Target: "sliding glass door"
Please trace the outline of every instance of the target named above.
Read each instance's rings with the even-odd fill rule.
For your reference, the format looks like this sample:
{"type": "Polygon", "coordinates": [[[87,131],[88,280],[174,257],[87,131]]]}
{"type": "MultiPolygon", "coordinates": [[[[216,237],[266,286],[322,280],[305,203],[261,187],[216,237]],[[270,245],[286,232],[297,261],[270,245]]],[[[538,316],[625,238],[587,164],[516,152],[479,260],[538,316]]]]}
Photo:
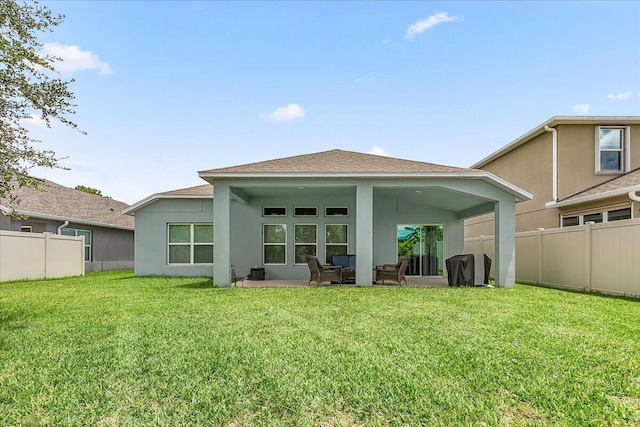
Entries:
{"type": "Polygon", "coordinates": [[[397,225],[397,237],[398,257],[408,255],[412,257],[406,274],[417,276],[443,276],[443,252],[444,230],[443,225],[397,225]]]}

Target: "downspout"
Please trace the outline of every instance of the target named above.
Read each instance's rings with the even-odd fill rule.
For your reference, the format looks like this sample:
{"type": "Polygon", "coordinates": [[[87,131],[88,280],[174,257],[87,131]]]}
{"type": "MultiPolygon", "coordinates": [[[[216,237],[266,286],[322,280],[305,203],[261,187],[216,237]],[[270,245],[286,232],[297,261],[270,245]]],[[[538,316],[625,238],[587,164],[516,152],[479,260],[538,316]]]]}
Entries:
{"type": "Polygon", "coordinates": [[[636,202],[640,202],[640,197],[637,193],[637,191],[631,191],[628,193],[628,197],[632,200],[631,205],[631,218],[635,218],[634,213],[634,201],[636,202]]]}
{"type": "Polygon", "coordinates": [[[69,221],[64,221],[64,223],[57,227],[57,234],[60,235],[63,228],[67,227],[69,225],[69,221]]]}
{"type": "Polygon", "coordinates": [[[558,147],[557,130],[546,125],[545,125],[544,129],[548,132],[552,132],[552,198],[554,203],[558,201],[558,168],[557,153],[558,147]]]}

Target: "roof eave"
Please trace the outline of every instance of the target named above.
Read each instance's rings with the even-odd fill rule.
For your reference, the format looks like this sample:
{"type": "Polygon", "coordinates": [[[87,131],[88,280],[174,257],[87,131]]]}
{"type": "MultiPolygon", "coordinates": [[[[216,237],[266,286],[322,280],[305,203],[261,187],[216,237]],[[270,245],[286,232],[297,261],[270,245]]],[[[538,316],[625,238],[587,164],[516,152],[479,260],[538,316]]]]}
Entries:
{"type": "Polygon", "coordinates": [[[489,182],[514,196],[519,201],[531,200],[533,196],[532,194],[487,171],[479,170],[470,170],[466,171],[456,172],[451,171],[443,172],[426,172],[418,173],[414,172],[404,173],[236,173],[226,172],[228,173],[201,172],[200,177],[204,179],[258,179],[271,178],[278,179],[307,178],[326,178],[330,179],[341,178],[382,179],[409,179],[416,178],[420,179],[429,178],[466,179],[479,179],[489,182]]]}
{"type": "Polygon", "coordinates": [[[550,203],[545,206],[548,208],[557,208],[573,206],[585,203],[606,199],[621,196],[627,194],[631,192],[635,192],[640,191],[640,185],[636,185],[634,186],[626,187],[621,189],[613,190],[605,192],[582,197],[579,197],[553,203],[550,203]]]}
{"type": "Polygon", "coordinates": [[[122,211],[122,214],[126,215],[135,216],[135,211],[136,211],[153,203],[158,200],[163,199],[212,199],[214,195],[174,195],[158,194],[154,194],[130,206],[122,211]]]}
{"type": "Polygon", "coordinates": [[[121,225],[90,221],[74,218],[40,213],[23,210],[16,210],[0,205],[0,209],[4,212],[9,213],[15,212],[20,215],[24,215],[30,217],[56,221],[67,221],[78,224],[87,225],[98,226],[108,228],[112,228],[133,231],[134,227],[123,226],[121,225]]]}
{"type": "Polygon", "coordinates": [[[204,179],[262,179],[267,178],[280,179],[303,178],[352,178],[377,179],[400,178],[414,178],[437,177],[453,178],[454,177],[467,177],[469,172],[444,171],[440,172],[436,171],[432,172],[387,172],[383,173],[375,172],[205,172],[199,172],[199,176],[204,179]]]}

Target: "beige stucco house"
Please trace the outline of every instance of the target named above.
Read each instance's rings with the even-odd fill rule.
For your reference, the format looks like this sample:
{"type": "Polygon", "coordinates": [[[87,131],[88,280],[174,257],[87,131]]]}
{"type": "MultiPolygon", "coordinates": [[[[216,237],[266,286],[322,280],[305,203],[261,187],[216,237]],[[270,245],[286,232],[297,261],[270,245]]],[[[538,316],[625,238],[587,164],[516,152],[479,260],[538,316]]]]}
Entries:
{"type": "MultiPolygon", "coordinates": [[[[554,117],[470,167],[486,170],[533,194],[533,199],[516,204],[516,232],[580,225],[590,221],[598,223],[640,217],[640,148],[640,116],[627,116],[623,117],[554,117]]],[[[494,230],[493,213],[465,220],[465,237],[492,235],[494,230]]]]}

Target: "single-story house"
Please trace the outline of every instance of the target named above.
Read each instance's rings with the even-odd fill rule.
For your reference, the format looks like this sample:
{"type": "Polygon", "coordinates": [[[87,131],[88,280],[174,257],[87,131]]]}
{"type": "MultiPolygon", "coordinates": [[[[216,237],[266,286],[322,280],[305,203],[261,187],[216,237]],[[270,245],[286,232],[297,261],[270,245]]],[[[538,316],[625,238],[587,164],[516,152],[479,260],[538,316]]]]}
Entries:
{"type": "Polygon", "coordinates": [[[7,199],[0,198],[0,230],[41,233],[46,232],[72,236],[85,236],[85,272],[95,271],[133,269],[134,264],[134,220],[129,216],[121,214],[128,204],[113,199],[72,189],[47,180],[42,180],[40,189],[16,187],[14,193],[21,201],[18,205],[11,205],[7,199]],[[12,216],[15,211],[19,217],[12,216]]]}
{"type": "Polygon", "coordinates": [[[310,277],[305,255],[314,254],[323,262],[330,262],[333,255],[355,254],[356,264],[355,280],[358,285],[372,285],[372,269],[378,264],[395,262],[400,254],[409,253],[412,257],[411,274],[445,276],[445,258],[464,252],[464,219],[491,212],[496,214],[495,278],[497,286],[510,287],[514,285],[515,257],[515,203],[532,198],[529,193],[486,171],[467,169],[340,150],[322,152],[216,169],[200,171],[199,176],[209,184],[152,195],[126,209],[123,213],[135,216],[136,238],[135,275],[190,275],[211,276],[217,286],[230,285],[232,269],[239,277],[258,265],[265,268],[267,279],[304,279],[310,277]]]}

